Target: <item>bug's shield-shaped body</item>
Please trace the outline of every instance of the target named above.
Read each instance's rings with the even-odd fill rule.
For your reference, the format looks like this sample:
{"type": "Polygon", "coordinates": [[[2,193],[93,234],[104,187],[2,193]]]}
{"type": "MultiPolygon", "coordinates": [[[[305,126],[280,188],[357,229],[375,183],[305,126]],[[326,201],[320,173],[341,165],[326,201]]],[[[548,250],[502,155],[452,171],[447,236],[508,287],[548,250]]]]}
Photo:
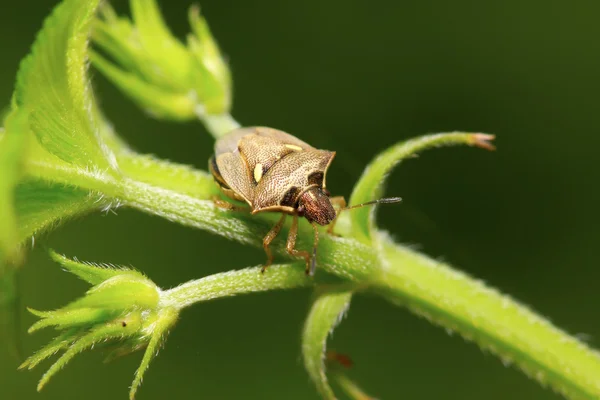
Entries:
{"type": "MultiPolygon", "coordinates": [[[[304,202],[308,208],[311,202],[317,203],[325,199],[318,198],[325,190],[325,174],[336,152],[316,149],[293,136],[281,131],[264,127],[254,127],[235,130],[222,138],[215,144],[215,155],[209,163],[211,171],[223,191],[228,197],[249,203],[253,213],[268,211],[275,211],[296,214],[300,197],[304,196],[304,202]],[[318,191],[310,190],[314,188],[323,189],[318,191]]],[[[325,218],[313,218],[317,223],[328,222],[330,215],[325,218]]]]}

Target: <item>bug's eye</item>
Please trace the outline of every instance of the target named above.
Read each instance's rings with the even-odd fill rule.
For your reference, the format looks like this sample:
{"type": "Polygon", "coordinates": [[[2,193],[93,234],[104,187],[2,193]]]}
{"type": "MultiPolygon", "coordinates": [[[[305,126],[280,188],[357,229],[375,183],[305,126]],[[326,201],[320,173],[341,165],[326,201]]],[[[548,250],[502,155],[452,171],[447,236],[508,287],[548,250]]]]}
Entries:
{"type": "Polygon", "coordinates": [[[294,187],[289,188],[284,195],[279,205],[292,207],[295,205],[299,190],[298,188],[293,186],[294,187]]]}
{"type": "Polygon", "coordinates": [[[312,172],[308,177],[308,184],[311,185],[316,185],[320,187],[322,187],[324,176],[323,172],[312,172]]]}
{"type": "Polygon", "coordinates": [[[331,195],[330,191],[326,189],[323,189],[323,193],[328,197],[332,196],[331,195]]]}

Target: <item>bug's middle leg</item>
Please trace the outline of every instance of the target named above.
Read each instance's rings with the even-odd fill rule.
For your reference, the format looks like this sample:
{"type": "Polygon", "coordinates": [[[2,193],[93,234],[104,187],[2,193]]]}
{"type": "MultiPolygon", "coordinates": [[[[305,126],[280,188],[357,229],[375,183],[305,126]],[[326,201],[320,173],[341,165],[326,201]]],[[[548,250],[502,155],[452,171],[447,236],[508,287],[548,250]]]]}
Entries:
{"type": "Polygon", "coordinates": [[[264,273],[267,268],[272,264],[273,260],[273,256],[270,248],[270,244],[279,233],[284,222],[287,214],[282,214],[280,220],[271,229],[263,239],[263,247],[267,256],[267,262],[263,266],[260,273],[264,273]]]}
{"type": "Polygon", "coordinates": [[[300,256],[304,258],[306,262],[306,273],[309,274],[311,270],[311,256],[309,252],[295,249],[298,229],[298,216],[294,214],[292,224],[290,228],[287,240],[286,249],[289,255],[297,257],[300,256]]]}

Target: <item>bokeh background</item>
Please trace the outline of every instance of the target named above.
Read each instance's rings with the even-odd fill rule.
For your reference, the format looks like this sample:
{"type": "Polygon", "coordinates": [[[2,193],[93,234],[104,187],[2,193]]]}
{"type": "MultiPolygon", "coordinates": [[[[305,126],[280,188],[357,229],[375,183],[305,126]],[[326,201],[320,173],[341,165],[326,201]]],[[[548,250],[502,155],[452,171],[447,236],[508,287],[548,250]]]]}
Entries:
{"type": "MultiPolygon", "coordinates": [[[[328,179],[330,190],[347,196],[363,168],[377,152],[400,140],[425,133],[456,130],[497,133],[497,153],[465,148],[434,150],[402,165],[391,178],[387,194],[403,196],[403,204],[381,208],[378,220],[402,242],[416,244],[429,255],[442,258],[531,306],[563,328],[600,347],[597,241],[600,236],[600,171],[598,167],[600,68],[600,3],[593,1],[444,1],[231,1],[203,0],[200,6],[231,65],[235,87],[234,116],[245,125],[262,124],[286,130],[319,147],[338,151],[328,179]]],[[[309,291],[266,293],[204,303],[186,311],[159,357],[155,360],[138,395],[139,399],[317,399],[300,359],[300,331],[308,307],[309,291]]],[[[559,398],[475,346],[378,299],[356,297],[348,317],[337,330],[329,347],[351,354],[356,365],[350,373],[366,390],[382,399],[514,399],[549,400],[559,398]]],[[[37,308],[58,307],[82,294],[87,287],[49,261],[43,245],[85,260],[131,265],[146,272],[158,285],[169,287],[193,278],[263,262],[262,251],[123,208],[117,215],[94,215],[70,222],[39,240],[21,275],[23,304],[37,308]]],[[[17,373],[17,361],[0,349],[0,398],[5,399],[125,399],[140,353],[104,366],[99,352],[80,355],[38,395],[34,388],[44,369],[17,373]]],[[[177,124],[151,120],[97,74],[93,75],[105,111],[120,132],[137,150],[205,169],[213,141],[199,123],[177,124]]],[[[27,0],[3,5],[0,14],[0,96],[8,105],[19,60],[26,55],[39,27],[57,1],[27,0]]],[[[161,1],[166,17],[178,36],[188,32],[186,16],[189,0],[161,1]]],[[[28,336],[22,328],[24,353],[28,355],[50,339],[51,331],[28,336]]],[[[25,326],[34,320],[23,312],[25,326]]],[[[124,0],[116,6],[126,12],[124,0]]]]}

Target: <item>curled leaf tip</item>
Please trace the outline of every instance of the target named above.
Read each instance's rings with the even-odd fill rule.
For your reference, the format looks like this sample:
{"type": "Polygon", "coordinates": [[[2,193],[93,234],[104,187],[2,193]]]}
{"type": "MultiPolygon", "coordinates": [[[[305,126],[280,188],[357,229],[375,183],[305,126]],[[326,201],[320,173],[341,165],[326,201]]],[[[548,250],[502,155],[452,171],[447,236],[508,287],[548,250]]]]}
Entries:
{"type": "Polygon", "coordinates": [[[339,323],[348,310],[353,292],[352,288],[326,287],[317,289],[315,299],[305,323],[302,339],[302,350],[305,367],[322,398],[329,400],[337,399],[327,379],[326,369],[328,362],[332,359],[345,362],[350,360],[334,352],[326,353],[326,342],[328,337],[339,323]]]}
{"type": "Polygon", "coordinates": [[[489,134],[477,133],[472,135],[472,145],[491,151],[495,151],[496,147],[490,142],[495,139],[495,135],[489,134]]]}

